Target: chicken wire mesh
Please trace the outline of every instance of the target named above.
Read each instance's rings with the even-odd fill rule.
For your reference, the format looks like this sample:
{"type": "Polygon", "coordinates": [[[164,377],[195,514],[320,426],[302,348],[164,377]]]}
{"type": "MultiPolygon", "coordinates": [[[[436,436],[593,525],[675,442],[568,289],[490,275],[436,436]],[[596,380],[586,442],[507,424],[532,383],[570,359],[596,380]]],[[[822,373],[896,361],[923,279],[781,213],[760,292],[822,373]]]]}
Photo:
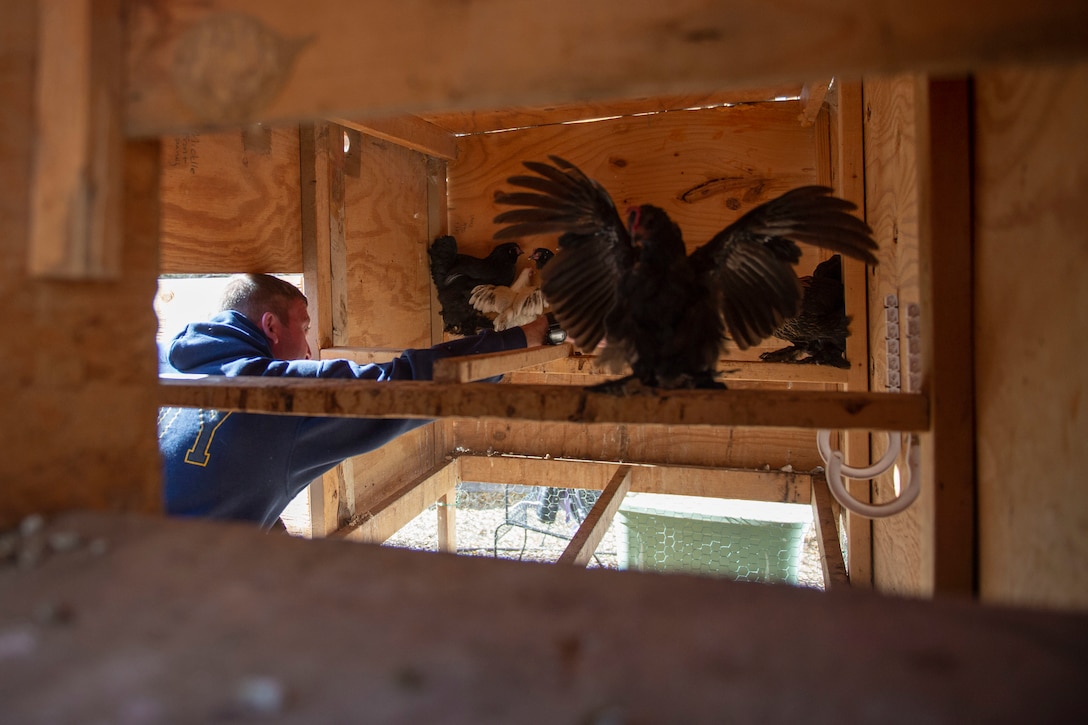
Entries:
{"type": "MultiPolygon", "coordinates": [[[[589,563],[590,567],[691,573],[757,582],[784,583],[823,588],[822,568],[808,506],[735,501],[695,497],[629,493],[589,563]]],[[[457,554],[541,562],[556,562],[600,495],[600,491],[510,484],[463,483],[459,484],[456,497],[457,554]]],[[[436,505],[428,508],[386,542],[387,546],[437,551],[438,545],[436,505]]]]}

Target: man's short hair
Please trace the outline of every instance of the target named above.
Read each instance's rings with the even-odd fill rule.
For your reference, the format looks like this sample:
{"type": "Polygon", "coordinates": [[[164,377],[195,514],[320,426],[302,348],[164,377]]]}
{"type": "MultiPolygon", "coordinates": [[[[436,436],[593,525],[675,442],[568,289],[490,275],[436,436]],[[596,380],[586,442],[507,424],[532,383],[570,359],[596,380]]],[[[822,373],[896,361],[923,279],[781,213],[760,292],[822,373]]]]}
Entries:
{"type": "Polygon", "coordinates": [[[263,274],[241,274],[231,278],[224,290],[220,304],[220,311],[234,310],[241,313],[256,324],[260,324],[260,320],[264,313],[269,311],[276,315],[282,323],[287,323],[290,304],[297,299],[306,302],[306,296],[293,284],[274,276],[263,274]]]}

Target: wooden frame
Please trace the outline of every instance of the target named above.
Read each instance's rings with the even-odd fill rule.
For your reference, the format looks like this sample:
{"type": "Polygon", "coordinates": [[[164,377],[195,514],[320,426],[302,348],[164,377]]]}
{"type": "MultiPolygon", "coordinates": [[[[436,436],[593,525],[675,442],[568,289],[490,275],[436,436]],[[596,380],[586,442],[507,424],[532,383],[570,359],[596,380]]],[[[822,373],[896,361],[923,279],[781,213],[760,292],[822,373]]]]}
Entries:
{"type": "MultiPolygon", "coordinates": [[[[45,704],[58,719],[116,720],[119,711],[161,712],[188,721],[251,715],[244,695],[254,672],[272,673],[256,683],[289,718],[319,720],[366,705],[372,713],[412,722],[447,717],[517,719],[528,711],[548,721],[619,720],[634,712],[650,720],[712,720],[727,712],[742,720],[835,719],[847,712],[904,712],[916,719],[1062,719],[1077,711],[1088,631],[1084,616],[854,595],[828,597],[784,588],[429,557],[334,542],[296,542],[236,526],[79,512],[58,516],[41,531],[41,542],[94,542],[85,548],[50,547],[36,565],[0,569],[0,612],[10,673],[3,709],[10,720],[33,720],[45,704]],[[181,673],[84,687],[89,674],[115,672],[138,652],[142,671],[181,673]],[[807,687],[815,660],[840,677],[807,687]],[[167,593],[174,606],[166,612],[147,593],[167,593]],[[303,589],[283,573],[304,572],[303,589]]],[[[369,3],[232,0],[169,3],[129,2],[125,42],[128,87],[104,109],[107,117],[128,119],[128,134],[149,136],[264,120],[353,116],[708,89],[850,72],[967,71],[988,76],[986,135],[973,205],[984,216],[982,248],[998,258],[973,261],[986,276],[974,290],[984,306],[974,323],[986,347],[972,358],[981,385],[979,458],[989,519],[1009,532],[985,543],[989,601],[1084,609],[1083,490],[1074,441],[1084,440],[1084,417],[1068,410],[1084,379],[1069,372],[1084,358],[1083,342],[1048,320],[1044,368],[1022,350],[996,366],[985,359],[1007,354],[1008,330],[1029,340],[1039,330],[1035,310],[1084,309],[1082,288],[1033,290],[1018,275],[1022,265],[1046,283],[1052,270],[1026,254],[1007,277],[994,270],[1039,238],[1074,284],[1083,270],[1084,188],[1084,71],[1088,6],[1077,0],[951,4],[926,0],[891,16],[860,0],[756,8],[726,1],[705,14],[706,3],[643,4],[607,2],[588,15],[570,2],[369,3]],[[199,115],[185,94],[210,79],[211,115],[199,115]],[[1019,385],[1039,372],[1069,384],[1057,392],[1019,385]],[[1002,299],[1041,298],[1018,315],[1003,314],[1002,299]],[[1030,473],[1047,495],[1016,495],[1030,473]],[[1019,62],[1011,80],[992,66],[1019,62]],[[359,43],[359,26],[373,29],[374,43],[359,43]],[[1082,62],[1076,68],[1040,66],[1069,58],[1082,62]],[[1025,123],[1024,115],[1039,108],[1047,122],[1025,123]],[[1068,83],[1048,98],[1039,85],[1068,83]],[[209,18],[221,32],[198,36],[209,18]]],[[[14,328],[0,351],[6,474],[0,519],[7,529],[29,514],[93,508],[156,511],[160,463],[151,431],[158,392],[150,341],[158,213],[159,143],[134,143],[99,158],[126,171],[120,277],[59,283],[25,273],[31,243],[66,248],[55,236],[32,241],[30,189],[55,180],[30,177],[42,132],[32,119],[40,58],[38,3],[0,4],[4,140],[0,147],[4,259],[0,296],[14,328]]],[[[964,547],[947,516],[965,491],[958,487],[937,511],[933,534],[953,549],[946,572],[936,551],[934,580],[962,591],[964,547]]],[[[925,411],[938,435],[961,406],[925,411]]],[[[923,224],[964,217],[955,203],[923,216],[923,224]]],[[[929,396],[946,406],[938,362],[929,396]]],[[[931,354],[940,357],[944,321],[934,321],[931,354]]]]}

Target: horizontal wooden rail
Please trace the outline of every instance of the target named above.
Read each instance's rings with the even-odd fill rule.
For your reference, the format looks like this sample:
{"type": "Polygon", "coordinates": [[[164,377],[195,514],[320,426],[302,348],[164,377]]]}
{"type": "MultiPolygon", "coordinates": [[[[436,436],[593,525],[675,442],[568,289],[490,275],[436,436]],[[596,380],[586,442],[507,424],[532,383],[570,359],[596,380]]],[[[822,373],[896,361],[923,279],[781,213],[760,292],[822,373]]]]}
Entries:
{"type": "MultiPolygon", "coordinates": [[[[848,379],[848,370],[833,367],[810,364],[777,363],[748,360],[720,359],[716,369],[727,384],[730,380],[745,381],[791,382],[845,384],[848,379]]],[[[517,373],[516,382],[533,382],[532,377],[542,374],[593,375],[599,376],[608,374],[599,368],[597,355],[574,354],[568,357],[560,357],[530,369],[517,373]]]]}
{"type": "Polygon", "coordinates": [[[1088,5],[1081,0],[1040,0],[1030,3],[984,0],[915,0],[909,12],[884,12],[867,0],[839,0],[829,9],[825,3],[776,3],[770,13],[764,3],[680,1],[665,4],[599,0],[587,14],[583,0],[502,2],[428,0],[394,3],[347,0],[212,0],[170,3],[167,13],[160,3],[144,0],[128,4],[125,111],[130,135],[155,136],[193,128],[309,118],[390,115],[406,111],[477,108],[743,88],[827,75],[856,76],[872,71],[970,71],[984,65],[1011,61],[1034,62],[1083,57],[1088,36],[1088,5]]]}
{"type": "Polygon", "coordinates": [[[484,483],[516,483],[533,486],[550,486],[603,490],[621,466],[626,464],[631,470],[630,491],[640,493],[658,493],[772,502],[806,504],[810,502],[811,474],[771,470],[754,470],[672,465],[606,462],[511,455],[486,455],[464,454],[459,456],[461,480],[484,483]]]}
{"type": "Polygon", "coordinates": [[[433,376],[434,382],[445,383],[470,382],[487,378],[569,357],[573,348],[569,343],[555,346],[543,346],[491,353],[439,359],[435,362],[433,376]]]}
{"type": "Polygon", "coordinates": [[[343,417],[407,418],[486,418],[587,423],[659,424],[694,426],[744,426],[757,427],[923,431],[929,426],[929,402],[923,395],[907,394],[758,390],[666,391],[620,396],[597,393],[576,386],[465,384],[443,384],[415,381],[362,381],[210,376],[198,379],[161,378],[159,404],[163,406],[193,407],[242,412],[343,417]]]}
{"type": "MultiPolygon", "coordinates": [[[[505,373],[513,374],[512,381],[520,383],[538,383],[547,381],[554,374],[578,376],[616,377],[599,369],[596,355],[572,354],[572,345],[551,346],[436,360],[434,376],[435,382],[467,382],[505,373]]],[[[724,381],[786,382],[846,384],[849,370],[818,365],[723,359],[718,362],[718,370],[724,381]]],[[[330,347],[320,351],[319,356],[321,360],[348,359],[361,364],[387,362],[403,353],[401,349],[349,347],[330,347]]]]}

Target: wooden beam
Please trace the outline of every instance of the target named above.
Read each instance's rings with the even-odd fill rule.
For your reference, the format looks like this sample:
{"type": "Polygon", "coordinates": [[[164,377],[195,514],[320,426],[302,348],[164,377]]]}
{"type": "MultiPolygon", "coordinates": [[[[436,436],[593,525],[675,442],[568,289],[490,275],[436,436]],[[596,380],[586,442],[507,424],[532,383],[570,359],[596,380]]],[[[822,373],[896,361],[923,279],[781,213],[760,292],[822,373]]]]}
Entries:
{"type": "Polygon", "coordinates": [[[494,385],[485,383],[441,384],[425,381],[370,381],[209,376],[199,379],[161,378],[159,404],[163,406],[194,407],[241,412],[342,417],[413,418],[486,418],[593,423],[633,423],[696,426],[737,426],[918,431],[928,429],[928,401],[924,396],[906,394],[786,391],[775,390],[669,391],[618,396],[592,392],[574,386],[522,385],[494,385]]]}
{"type": "Polygon", "coordinates": [[[128,131],[134,135],[161,135],[183,128],[266,120],[394,115],[398,113],[576,101],[731,89],[776,84],[806,78],[914,69],[967,70],[1008,61],[1037,62],[1083,57],[1088,46],[1088,7],[1080,0],[1042,0],[1029,4],[1007,0],[917,0],[907,12],[881,12],[867,0],[838,0],[830,12],[823,3],[776,4],[772,13],[760,4],[691,0],[633,5],[625,0],[599,0],[588,14],[582,0],[513,0],[509,2],[425,0],[400,3],[346,0],[191,0],[171,3],[168,13],[154,0],[141,0],[130,7],[127,67],[128,131]]]}
{"type": "Polygon", "coordinates": [[[0,632],[4,632],[4,715],[7,722],[113,722],[121,711],[161,713],[153,719],[175,722],[331,722],[366,707],[369,720],[391,722],[721,722],[725,712],[735,722],[835,722],[876,719],[910,722],[1075,722],[1088,672],[1088,616],[892,597],[848,590],[832,595],[791,586],[760,586],[718,578],[588,570],[265,535],[254,527],[206,521],[79,513],[48,522],[42,541],[75,541],[75,550],[50,550],[36,567],[5,566],[0,572],[0,632]],[[814,661],[836,676],[813,682],[814,661]]]}
{"type": "Polygon", "coordinates": [[[631,466],[620,466],[604,489],[556,563],[562,565],[586,566],[610,525],[624,497],[630,488],[631,466]]]}
{"type": "Polygon", "coordinates": [[[808,127],[814,124],[822,109],[833,79],[828,77],[817,81],[807,82],[803,85],[800,96],[801,111],[799,115],[799,120],[802,126],[808,127]]]}
{"type": "Polygon", "coordinates": [[[811,475],[811,503],[817,543],[819,548],[824,580],[824,589],[828,590],[850,586],[850,579],[842,551],[837,523],[838,518],[833,508],[833,501],[830,490],[822,473],[811,475]]]}
{"type": "MultiPolygon", "coordinates": [[[[727,384],[731,380],[742,381],[845,384],[848,378],[848,372],[838,368],[818,365],[764,362],[760,361],[720,359],[717,370],[727,384]]],[[[590,375],[604,378],[617,376],[599,371],[596,355],[573,354],[550,361],[534,368],[517,371],[511,381],[525,383],[542,382],[541,375],[590,375]]]]}
{"type": "Polygon", "coordinates": [[[123,50],[121,0],[41,0],[39,7],[39,48],[36,81],[36,150],[31,191],[31,218],[28,264],[32,276],[79,279],[110,279],[120,275],[123,191],[122,165],[124,137],[122,115],[123,50]]]}
{"type": "Polygon", "coordinates": [[[338,118],[334,120],[341,125],[422,153],[429,156],[445,160],[457,158],[457,138],[447,130],[416,116],[404,115],[392,117],[360,119],[348,119],[338,118]]]}
{"type": "Polygon", "coordinates": [[[403,353],[403,349],[383,348],[368,348],[348,346],[334,346],[320,350],[320,360],[346,359],[361,364],[380,363],[389,362],[403,353]]]}
{"type": "Polygon", "coordinates": [[[437,383],[462,383],[480,380],[552,361],[568,358],[574,349],[569,342],[559,345],[547,345],[515,350],[439,359],[434,363],[433,380],[437,383]]]}
{"type": "Polygon", "coordinates": [[[457,466],[455,461],[446,461],[420,476],[410,481],[368,510],[357,512],[353,518],[329,537],[371,543],[382,543],[430,506],[448,494],[457,485],[457,466]]]}
{"type": "Polygon", "coordinates": [[[589,103],[569,103],[532,107],[523,106],[496,110],[478,109],[459,112],[441,112],[421,114],[424,119],[457,135],[469,135],[547,125],[570,124],[592,119],[631,116],[719,107],[734,104],[772,101],[776,99],[797,97],[802,89],[798,82],[771,87],[699,94],[670,95],[589,103]]]}
{"type": "Polygon", "coordinates": [[[631,470],[630,490],[639,493],[660,493],[787,503],[809,503],[811,489],[809,474],[780,471],[750,470],[667,465],[631,464],[507,455],[481,455],[465,454],[458,457],[462,480],[486,483],[516,483],[535,486],[555,485],[555,481],[563,481],[566,487],[603,490],[621,466],[626,464],[631,470]]]}
{"type": "MultiPolygon", "coordinates": [[[[837,194],[857,204],[859,217],[866,217],[864,112],[861,81],[836,79],[834,113],[828,114],[828,139],[831,151],[830,177],[822,181],[835,188],[837,194]]],[[[846,339],[846,356],[850,363],[846,378],[846,391],[871,391],[870,376],[868,268],[857,260],[843,258],[843,277],[846,311],[851,319],[852,334],[846,339]]],[[[847,531],[847,554],[852,584],[857,587],[871,587],[873,578],[872,522],[868,519],[847,511],[843,514],[847,531]]],[[[858,466],[869,461],[871,444],[869,431],[855,430],[841,435],[841,443],[845,455],[858,466]]],[[[845,486],[860,501],[871,501],[871,485],[870,481],[849,479],[845,486]]],[[[882,239],[877,242],[886,247],[895,247],[897,240],[882,239]]]]}
{"type": "MultiPolygon", "coordinates": [[[[976,510],[974,413],[973,300],[972,250],[973,239],[971,94],[968,79],[919,79],[918,103],[920,280],[921,296],[920,314],[914,321],[921,328],[915,336],[922,349],[914,354],[921,360],[923,392],[928,396],[933,417],[930,433],[922,437],[923,497],[932,496],[933,512],[923,524],[923,575],[932,582],[934,594],[972,595],[977,591],[975,521],[976,510]]],[[[901,324],[910,325],[908,310],[901,310],[901,324]]]]}

